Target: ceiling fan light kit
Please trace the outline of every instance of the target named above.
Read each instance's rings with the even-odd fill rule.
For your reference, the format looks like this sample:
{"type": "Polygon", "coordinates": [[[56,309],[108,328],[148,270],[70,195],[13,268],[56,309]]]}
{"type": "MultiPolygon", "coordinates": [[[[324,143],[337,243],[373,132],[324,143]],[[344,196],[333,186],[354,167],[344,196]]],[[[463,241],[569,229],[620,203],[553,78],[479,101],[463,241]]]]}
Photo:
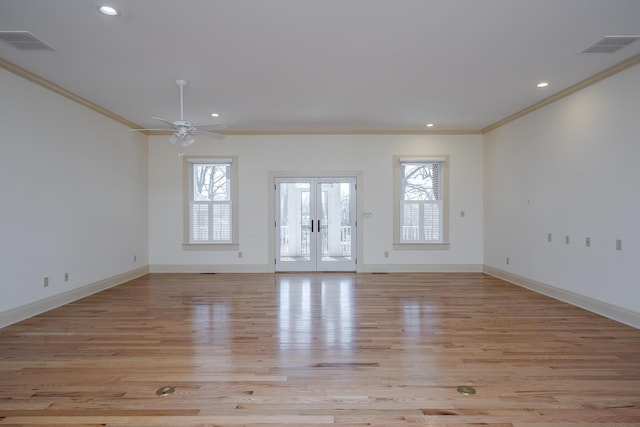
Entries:
{"type": "MultiPolygon", "coordinates": [[[[184,120],[184,109],[183,94],[184,88],[188,85],[187,81],[179,79],[176,82],[180,89],[180,119],[172,122],[162,118],[156,117],[152,117],[153,119],[161,122],[171,127],[175,131],[169,138],[170,143],[180,146],[179,157],[183,157],[183,147],[187,147],[195,142],[194,135],[204,136],[216,139],[223,139],[224,135],[205,130],[200,128],[215,125],[224,130],[224,126],[220,123],[214,123],[202,125],[193,125],[191,122],[184,120]]],[[[170,129],[131,129],[131,131],[161,131],[170,129]]]]}

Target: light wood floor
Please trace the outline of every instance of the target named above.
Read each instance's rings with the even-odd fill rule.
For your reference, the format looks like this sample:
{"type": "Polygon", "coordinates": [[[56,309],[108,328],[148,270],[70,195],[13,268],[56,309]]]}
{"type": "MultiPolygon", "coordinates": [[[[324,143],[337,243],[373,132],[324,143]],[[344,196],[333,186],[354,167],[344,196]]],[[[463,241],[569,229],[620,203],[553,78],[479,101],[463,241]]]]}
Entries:
{"type": "Polygon", "coordinates": [[[0,330],[0,426],[265,426],[400,426],[412,424],[455,426],[473,425],[506,426],[640,426],[640,331],[481,274],[395,274],[189,275],[153,274],[0,330]],[[455,390],[460,384],[476,387],[476,395],[462,395],[455,390]],[[175,386],[174,394],[157,397],[157,388],[175,386]]]}

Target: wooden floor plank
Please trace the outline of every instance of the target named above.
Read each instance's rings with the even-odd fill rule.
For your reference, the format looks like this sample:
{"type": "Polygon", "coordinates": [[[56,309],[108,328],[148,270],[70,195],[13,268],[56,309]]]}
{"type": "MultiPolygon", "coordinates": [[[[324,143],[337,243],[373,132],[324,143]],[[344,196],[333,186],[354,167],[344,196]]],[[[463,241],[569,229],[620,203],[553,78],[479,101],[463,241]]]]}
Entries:
{"type": "Polygon", "coordinates": [[[0,330],[0,426],[248,426],[255,425],[318,426],[330,424],[344,427],[421,425],[450,427],[469,425],[531,427],[550,426],[640,426],[640,331],[479,273],[408,273],[400,274],[151,274],[0,330]],[[455,390],[460,385],[474,386],[475,395],[462,395],[455,390]],[[156,389],[172,385],[176,393],[158,397],[156,389]]]}

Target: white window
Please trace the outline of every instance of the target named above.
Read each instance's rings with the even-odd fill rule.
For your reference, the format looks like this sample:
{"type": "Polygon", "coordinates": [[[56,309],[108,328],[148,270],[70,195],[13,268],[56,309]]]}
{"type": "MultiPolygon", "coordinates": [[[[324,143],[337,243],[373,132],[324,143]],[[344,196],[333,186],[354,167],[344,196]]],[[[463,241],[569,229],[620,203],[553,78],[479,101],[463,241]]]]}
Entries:
{"type": "Polygon", "coordinates": [[[396,156],[394,160],[395,186],[395,219],[394,244],[442,244],[447,242],[446,210],[446,177],[446,157],[435,157],[431,158],[419,157],[410,158],[396,156]]]}
{"type": "Polygon", "coordinates": [[[229,244],[236,243],[237,235],[237,180],[236,176],[237,160],[226,158],[187,158],[186,163],[188,178],[188,200],[186,212],[187,222],[185,229],[187,236],[187,244],[229,244]]]}

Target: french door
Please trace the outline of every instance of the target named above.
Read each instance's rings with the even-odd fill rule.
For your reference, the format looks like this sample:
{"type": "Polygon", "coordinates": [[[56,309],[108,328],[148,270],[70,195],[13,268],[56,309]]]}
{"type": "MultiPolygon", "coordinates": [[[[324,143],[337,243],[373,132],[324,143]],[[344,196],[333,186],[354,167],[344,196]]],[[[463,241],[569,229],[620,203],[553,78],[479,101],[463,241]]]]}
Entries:
{"type": "Polygon", "coordinates": [[[356,177],[331,177],[329,178],[276,178],[275,183],[276,271],[356,271],[356,177]]]}

